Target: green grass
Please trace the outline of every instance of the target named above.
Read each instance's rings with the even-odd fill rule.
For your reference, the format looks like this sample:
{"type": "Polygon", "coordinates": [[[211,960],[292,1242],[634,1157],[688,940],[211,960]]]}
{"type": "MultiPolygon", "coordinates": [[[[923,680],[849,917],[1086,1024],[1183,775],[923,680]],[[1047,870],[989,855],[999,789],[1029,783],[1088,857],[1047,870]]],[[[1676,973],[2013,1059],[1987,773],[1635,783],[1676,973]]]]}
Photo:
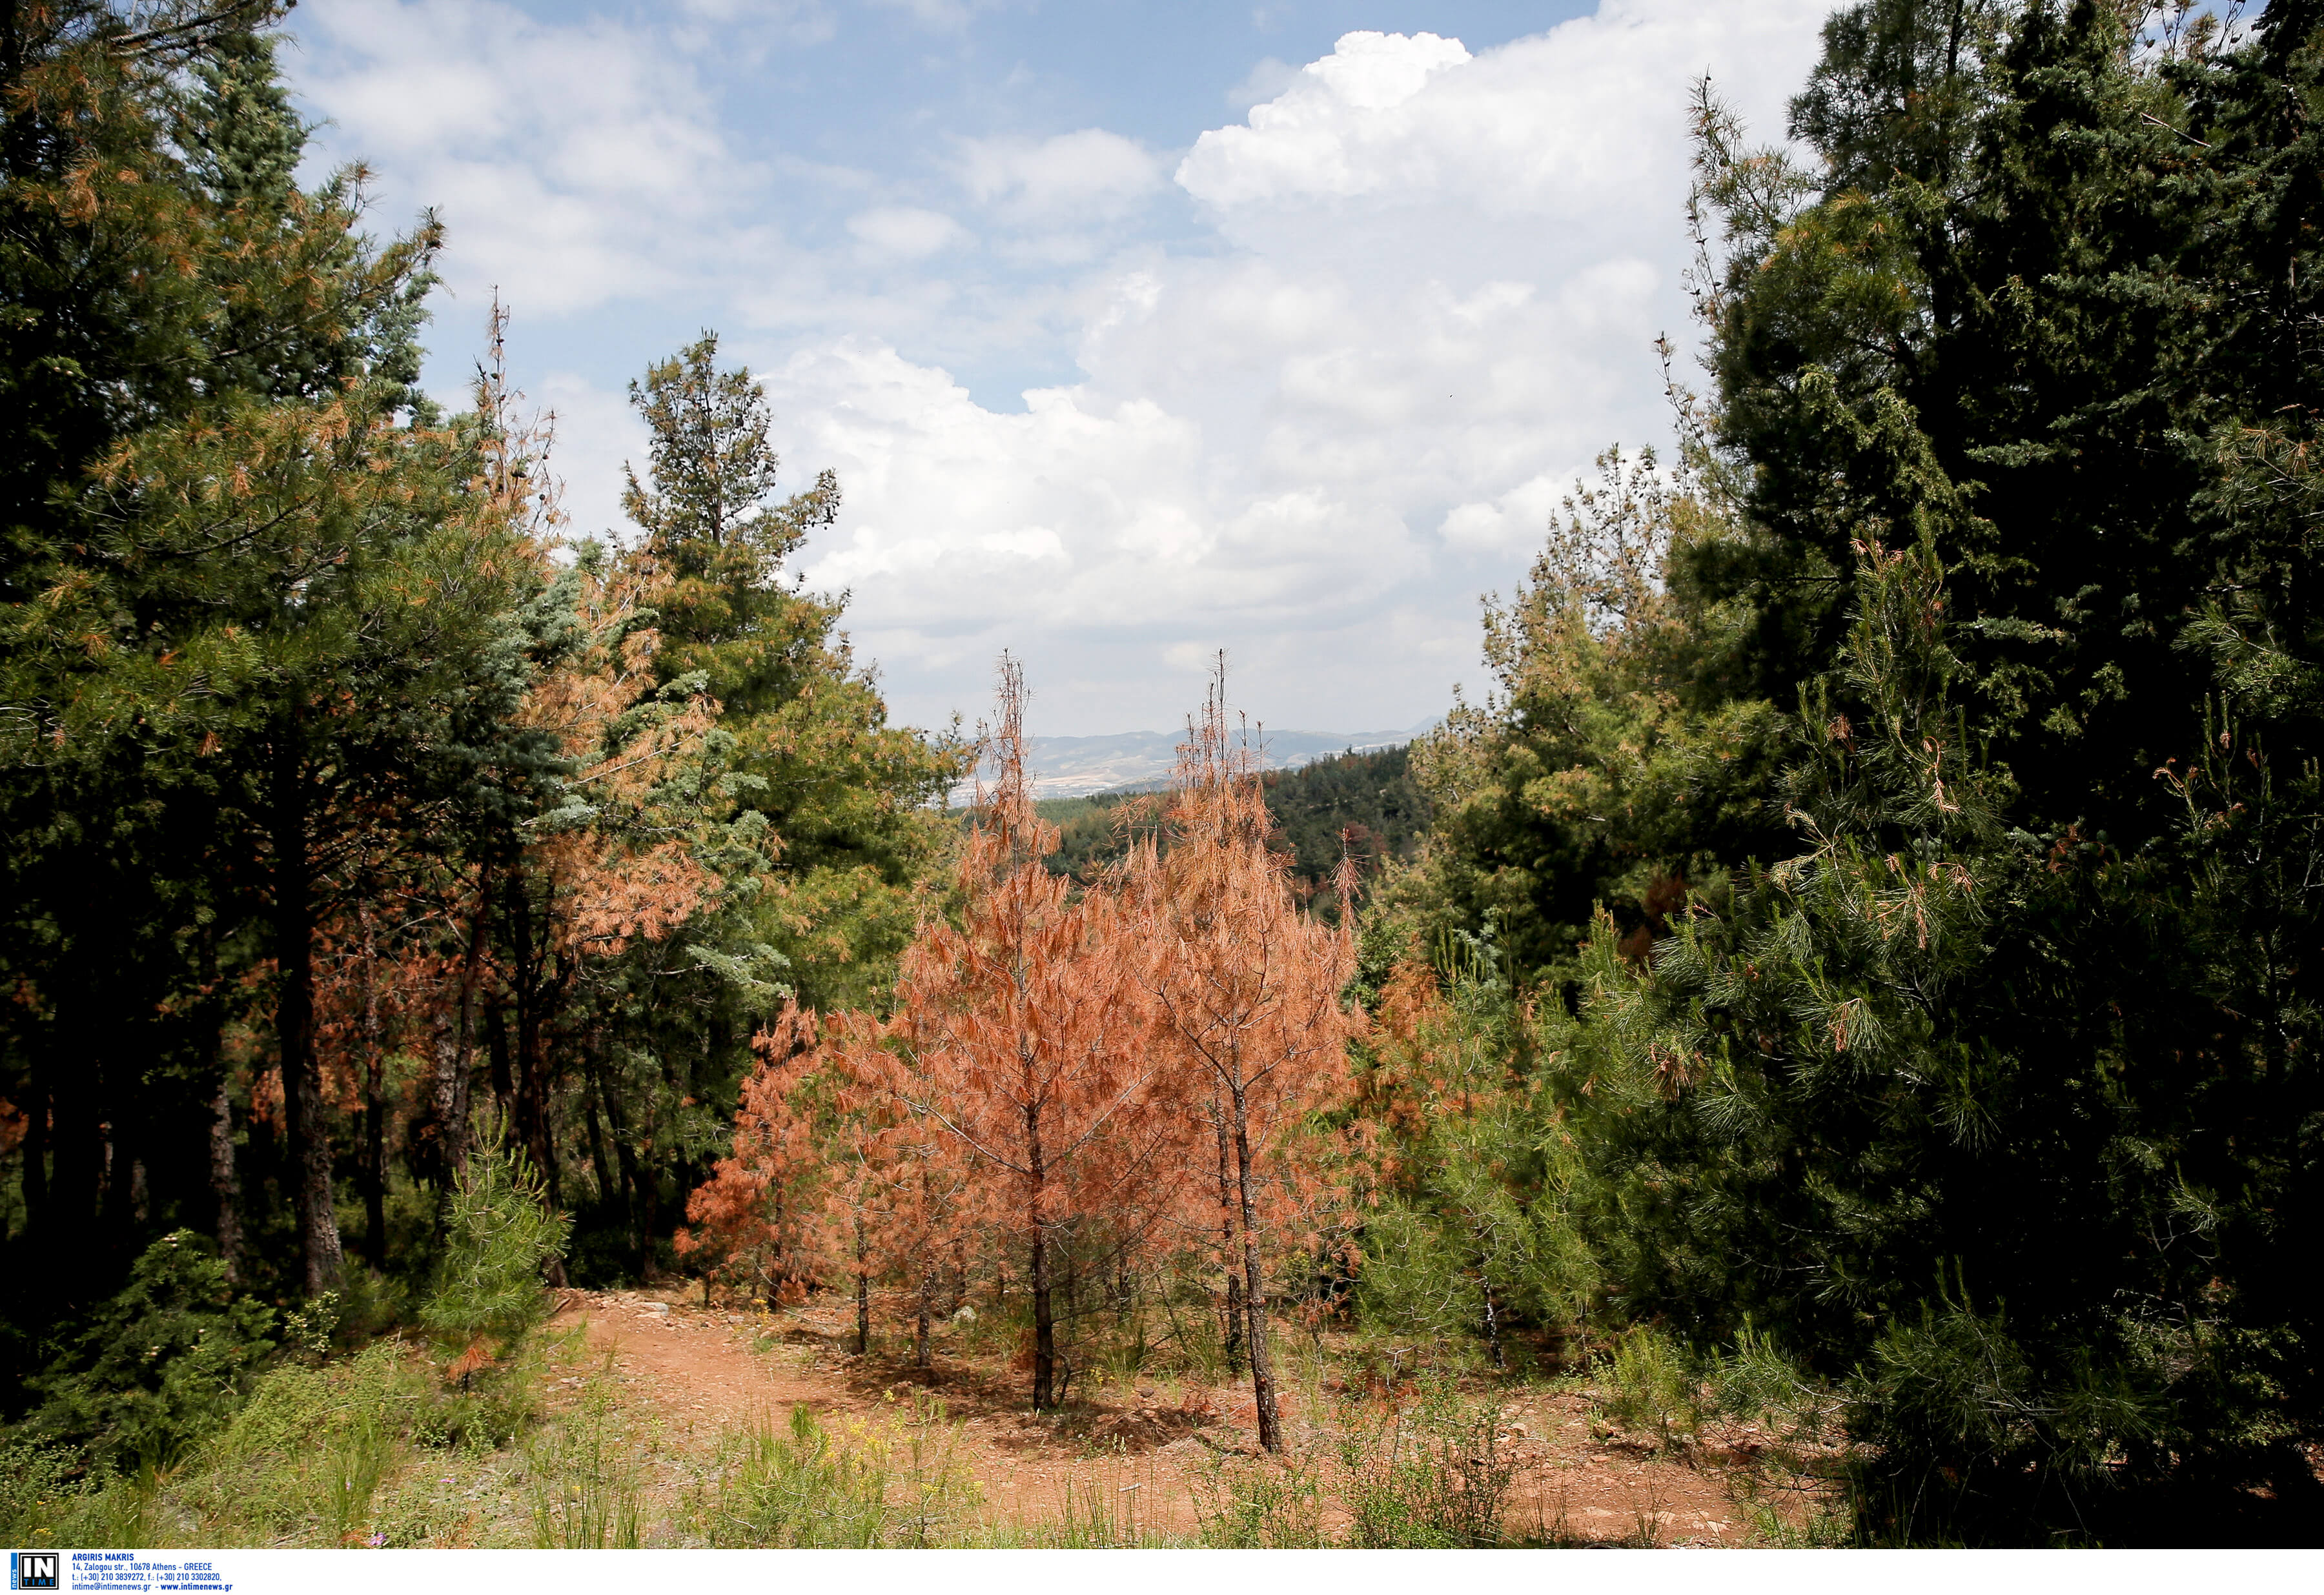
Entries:
{"type": "Polygon", "coordinates": [[[845,1417],[828,1426],[805,1406],[794,1406],[785,1425],[757,1425],[725,1435],[702,1518],[707,1542],[715,1545],[848,1548],[927,1548],[960,1543],[981,1497],[960,1451],[958,1427],[948,1421],[942,1403],[918,1397],[871,1417],[845,1417]]]}
{"type": "MultiPolygon", "coordinates": [[[[1296,1420],[1285,1456],[1209,1454],[1193,1470],[1169,1469],[1093,1439],[1061,1501],[1032,1517],[1007,1498],[988,1502],[972,1473],[965,1434],[939,1401],[919,1393],[835,1416],[797,1406],[785,1419],[690,1436],[671,1429],[576,1332],[528,1335],[505,1360],[458,1388],[423,1348],[386,1339],[353,1356],[291,1360],[265,1374],[230,1424],[169,1466],[114,1474],[79,1474],[67,1452],[0,1442],[0,1535],[18,1544],[137,1546],[742,1547],[1445,1547],[1565,1544],[1564,1525],[1527,1520],[1512,1507],[1515,1462],[1499,1433],[1503,1386],[1446,1362],[1394,1402],[1350,1396],[1347,1351],[1288,1332],[1277,1342],[1296,1420]],[[1167,1509],[1160,1494],[1182,1477],[1192,1494],[1167,1509]]],[[[1087,1343],[1093,1396],[1139,1384],[1172,1406],[1186,1356],[1158,1305],[1108,1327],[1120,1344],[1087,1343]]],[[[1628,1361],[1607,1359],[1601,1400],[1648,1432],[1684,1434],[1688,1388],[1671,1356],[1642,1341],[1628,1361]]],[[[1767,1542],[1834,1544],[1839,1524],[1823,1517],[1796,1527],[1766,1502],[1738,1501],[1767,1542]]],[[[1189,1343],[1201,1345],[1209,1315],[1178,1306],[1189,1343]]],[[[1634,1544],[1655,1544],[1661,1530],[1642,1518],[1634,1544]]]]}

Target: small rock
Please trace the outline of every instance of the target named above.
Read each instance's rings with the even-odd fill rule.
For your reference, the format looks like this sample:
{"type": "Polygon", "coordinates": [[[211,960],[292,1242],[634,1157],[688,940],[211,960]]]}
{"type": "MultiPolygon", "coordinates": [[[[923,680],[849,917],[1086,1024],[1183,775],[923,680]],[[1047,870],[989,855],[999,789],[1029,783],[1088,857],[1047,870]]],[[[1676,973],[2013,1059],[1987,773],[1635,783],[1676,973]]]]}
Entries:
{"type": "Polygon", "coordinates": [[[964,1305],[951,1315],[954,1323],[974,1323],[978,1315],[972,1305],[964,1305]]]}

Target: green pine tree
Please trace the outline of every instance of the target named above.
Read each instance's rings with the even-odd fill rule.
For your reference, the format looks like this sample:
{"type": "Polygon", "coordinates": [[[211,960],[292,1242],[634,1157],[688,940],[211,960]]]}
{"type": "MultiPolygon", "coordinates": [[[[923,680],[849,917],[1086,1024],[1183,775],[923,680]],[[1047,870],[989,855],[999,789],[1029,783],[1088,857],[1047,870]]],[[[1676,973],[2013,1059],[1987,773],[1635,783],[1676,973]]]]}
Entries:
{"type": "Polygon", "coordinates": [[[838,624],[844,601],[807,594],[784,569],[812,532],[834,522],[841,490],[828,470],[805,490],[778,502],[779,462],[770,442],[767,401],[746,369],[720,370],[715,335],[707,335],[633,383],[631,397],[650,427],[649,475],[631,475],[624,507],[644,535],[662,641],[656,668],[665,680],[697,678],[720,706],[720,728],[733,739],[728,787],[738,807],[765,816],[772,866],[751,910],[753,939],[780,952],[801,1001],[823,1007],[872,999],[908,939],[918,908],[916,888],[951,838],[929,807],[961,773],[958,744],[890,726],[872,674],[858,665],[838,624]]]}

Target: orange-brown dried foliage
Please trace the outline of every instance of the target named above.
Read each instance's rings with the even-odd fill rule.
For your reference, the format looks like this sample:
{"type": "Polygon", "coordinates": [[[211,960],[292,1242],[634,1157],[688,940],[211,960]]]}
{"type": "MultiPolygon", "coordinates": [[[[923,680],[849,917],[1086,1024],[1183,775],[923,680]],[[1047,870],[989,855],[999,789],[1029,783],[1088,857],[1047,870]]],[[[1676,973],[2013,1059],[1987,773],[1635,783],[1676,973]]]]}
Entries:
{"type": "Polygon", "coordinates": [[[964,1209],[1004,1237],[1023,1258],[1033,1305],[1032,1394],[1037,1407],[1059,1399],[1051,1277],[1058,1246],[1070,1235],[1103,1237],[1115,1250],[1134,1245],[1158,1220],[1170,1193],[1162,1176],[1181,1124],[1161,1099],[1169,1079],[1147,1043],[1140,1002],[1143,947],[1113,893],[1081,890],[1044,866],[1057,833],[1037,816],[1025,773],[1022,668],[1004,657],[1000,682],[996,785],[978,792],[978,816],[963,844],[955,875],[961,922],[928,918],[903,960],[882,1083],[911,1117],[929,1127],[932,1155],[961,1163],[964,1209]]]}
{"type": "Polygon", "coordinates": [[[1177,1186],[1187,1207],[1207,1200],[1223,1260],[1239,1288],[1261,1444],[1276,1451],[1282,1443],[1268,1333],[1267,1250],[1284,1231],[1309,1230],[1333,1201],[1333,1182],[1307,1132],[1314,1110],[1342,1101],[1351,1089],[1346,1048],[1362,1021],[1340,998],[1354,969],[1351,913],[1335,929],[1303,912],[1286,874],[1287,860],[1267,846],[1271,824],[1247,743],[1229,728],[1222,661],[1198,722],[1189,725],[1165,814],[1169,846],[1148,839],[1134,848],[1119,876],[1123,911],[1134,919],[1139,954],[1137,978],[1153,1028],[1155,1053],[1173,1072],[1163,1098],[1178,1102],[1194,1132],[1177,1138],[1187,1165],[1177,1186]]]}

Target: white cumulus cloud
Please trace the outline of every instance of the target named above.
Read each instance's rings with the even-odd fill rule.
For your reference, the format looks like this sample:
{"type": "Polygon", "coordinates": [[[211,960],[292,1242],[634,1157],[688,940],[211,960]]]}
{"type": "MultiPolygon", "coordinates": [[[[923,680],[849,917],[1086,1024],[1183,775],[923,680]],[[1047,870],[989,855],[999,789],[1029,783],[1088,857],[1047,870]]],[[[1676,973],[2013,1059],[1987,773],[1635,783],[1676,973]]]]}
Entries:
{"type": "MultiPolygon", "coordinates": [[[[1571,483],[1608,442],[1658,442],[1668,431],[1654,339],[1694,340],[1682,291],[1689,79],[1710,69],[1768,126],[1812,60],[1823,0],[1766,0],[1748,7],[1680,0],[1608,0],[1598,15],[1480,52],[1435,35],[1351,34],[1237,125],[1203,134],[1175,171],[1225,246],[1199,253],[1144,254],[1098,273],[1083,305],[1079,382],[1028,394],[1022,414],[983,409],[947,376],[864,339],[790,353],[771,374],[791,459],[838,468],[850,497],[839,529],[815,550],[812,580],[853,590],[854,622],[907,711],[977,705],[991,653],[1012,645],[1031,663],[1045,730],[1086,731],[1166,725],[1194,699],[1195,662],[1228,646],[1243,696],[1279,725],[1406,724],[1443,708],[1453,679],[1475,674],[1477,590],[1515,579],[1571,483]]],[[[991,205],[1026,201],[1048,146],[992,144],[965,168],[971,196],[991,205]]]]}
{"type": "Polygon", "coordinates": [[[620,299],[690,292],[768,251],[769,229],[753,220],[765,174],[727,144],[688,64],[626,26],[603,18],[567,26],[544,23],[498,0],[322,0],[299,10],[305,49],[286,60],[304,97],[327,117],[318,159],[361,158],[374,170],[383,223],[401,226],[423,206],[435,208],[456,243],[444,269],[457,297],[478,306],[497,283],[535,314],[572,314],[620,299]]]}
{"type": "Polygon", "coordinates": [[[1205,132],[1177,172],[1177,180],[1197,197],[1222,207],[1313,195],[1369,192],[1384,186],[1406,186],[1450,152],[1419,134],[1414,116],[1399,111],[1436,76],[1473,59],[1461,42],[1425,32],[1411,37],[1359,31],[1342,37],[1333,54],[1304,68],[1276,98],[1251,106],[1247,125],[1205,132]]]}
{"type": "MultiPolygon", "coordinates": [[[[1682,288],[1689,81],[1706,69],[1769,132],[1812,60],[1827,0],[1603,0],[1596,14],[1489,49],[1433,34],[1351,33],[1304,67],[1262,62],[1244,86],[1249,115],[1170,153],[1100,125],[1045,136],[936,132],[917,175],[813,168],[795,151],[738,148],[696,77],[707,57],[642,19],[547,23],[497,0],[311,0],[296,14],[312,57],[290,65],[338,149],[371,157],[388,207],[438,203],[453,227],[449,275],[474,308],[499,282],[526,315],[618,318],[638,301],[686,308],[765,379],[794,475],[836,468],[847,499],[838,524],[806,551],[809,581],[852,594],[848,624],[907,722],[979,710],[1001,646],[1028,659],[1040,731],[1067,733],[1167,727],[1196,699],[1213,649],[1231,650],[1238,696],[1277,726],[1355,730],[1411,724],[1443,711],[1452,681],[1477,674],[1476,594],[1519,576],[1560,496],[1605,444],[1655,442],[1667,433],[1655,337],[1693,344],[1682,288]],[[1078,368],[1009,408],[978,401],[935,351],[1021,347],[1035,369],[1078,368]],[[822,230],[776,225],[800,174],[844,210],[822,230]]],[[[611,521],[622,463],[642,441],[619,391],[565,371],[536,384],[567,419],[563,463],[583,526],[611,521]]],[[[730,16],[817,27],[823,5],[687,0],[697,31],[730,16]]],[[[919,23],[956,29],[978,8],[956,0],[896,0],[919,23]]]]}

